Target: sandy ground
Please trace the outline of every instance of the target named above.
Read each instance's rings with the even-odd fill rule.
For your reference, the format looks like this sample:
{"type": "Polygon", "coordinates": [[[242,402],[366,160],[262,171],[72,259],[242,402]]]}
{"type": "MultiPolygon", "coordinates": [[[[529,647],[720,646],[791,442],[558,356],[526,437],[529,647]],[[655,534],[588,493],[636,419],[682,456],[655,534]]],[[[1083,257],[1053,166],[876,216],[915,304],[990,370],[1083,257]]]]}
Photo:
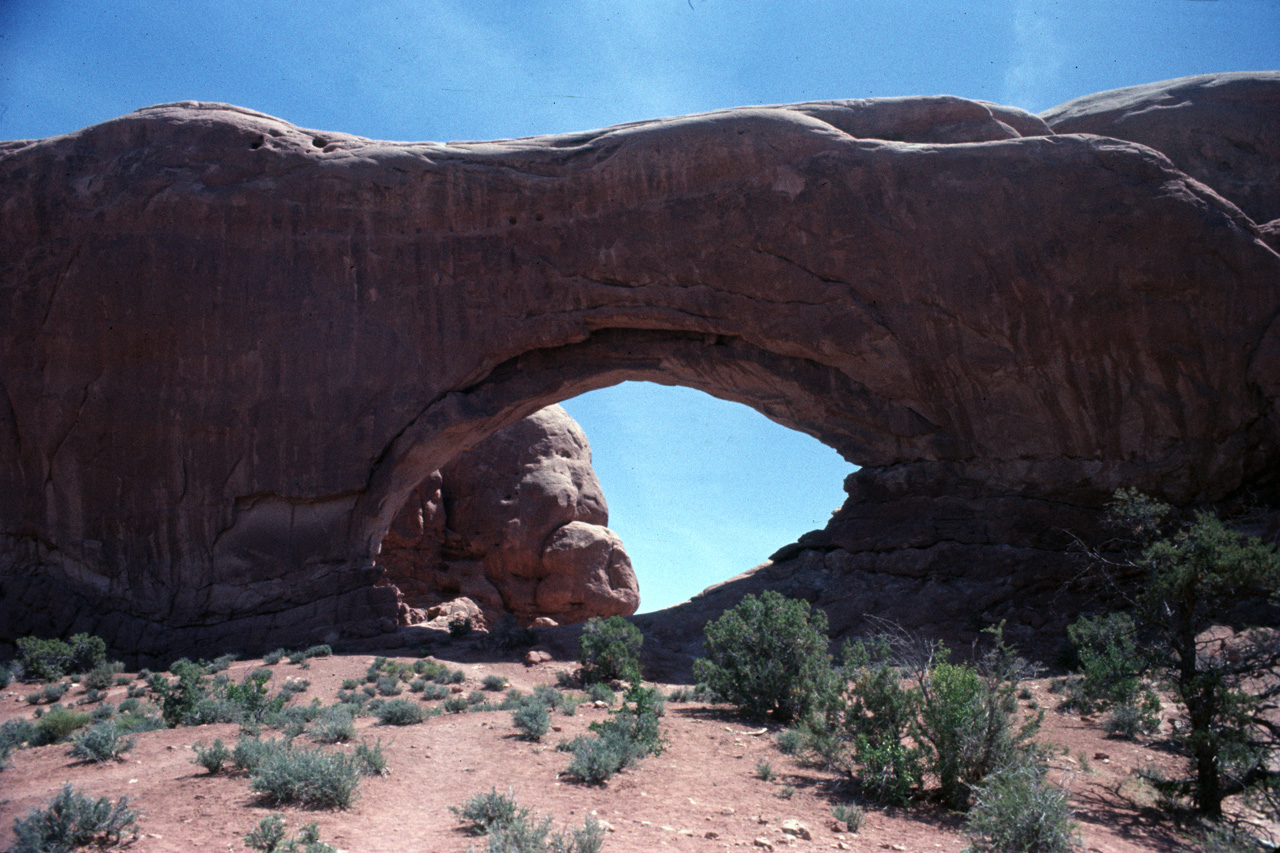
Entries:
{"type": "MultiPolygon", "coordinates": [[[[865,823],[856,835],[840,831],[831,816],[832,805],[850,801],[838,774],[805,767],[776,749],[776,726],[763,731],[730,715],[725,708],[698,703],[668,703],[662,726],[668,749],[596,788],[560,776],[571,757],[553,745],[582,732],[609,712],[585,702],[572,717],[553,714],[553,731],[539,744],[518,739],[508,711],[447,714],[407,727],[380,726],[372,717],[357,720],[358,736],[381,741],[391,775],[363,780],[356,805],[345,811],[315,811],[262,805],[243,773],[210,774],[192,762],[191,744],[219,739],[233,746],[239,727],[228,724],[154,731],[137,736],[137,746],[118,763],[95,765],[72,760],[65,744],[16,751],[0,778],[0,850],[12,845],[12,822],[46,801],[67,781],[93,796],[128,797],[141,812],[139,837],[125,847],[132,851],[247,850],[241,837],[269,813],[282,813],[290,830],[315,820],[323,840],[352,853],[484,850],[484,840],[467,835],[449,808],[480,792],[511,789],[520,803],[553,818],[556,826],[580,826],[590,813],[609,824],[605,851],[774,849],[827,850],[961,851],[967,844],[960,817],[927,805],[900,810],[867,806],[865,823]],[[810,838],[797,838],[782,831],[783,820],[800,821],[810,838]],[[756,771],[759,762],[769,762],[775,778],[764,782],[756,771]]],[[[1136,767],[1153,764],[1175,769],[1178,759],[1154,745],[1106,739],[1096,722],[1057,712],[1047,679],[1030,683],[1033,703],[1048,709],[1040,740],[1067,750],[1054,761],[1054,777],[1069,786],[1087,851],[1175,851],[1188,843],[1152,804],[1151,793],[1132,775],[1136,767]]],[[[484,675],[499,674],[526,692],[574,666],[569,660],[524,666],[517,655],[501,660],[466,641],[440,645],[434,657],[466,671],[465,692],[479,688],[484,675]]],[[[273,686],[292,676],[311,680],[310,688],[293,702],[333,702],[344,678],[362,679],[373,654],[313,658],[307,671],[283,661],[274,667],[273,686]]],[[[34,688],[15,683],[0,695],[0,721],[35,713],[22,697],[34,688]]],[[[234,679],[261,662],[243,660],[228,670],[234,679]]],[[[118,704],[127,688],[114,687],[106,700],[118,704]]],[[[64,704],[84,695],[78,686],[65,697],[64,704]]],[[[390,658],[415,661],[401,651],[390,658]]]]}

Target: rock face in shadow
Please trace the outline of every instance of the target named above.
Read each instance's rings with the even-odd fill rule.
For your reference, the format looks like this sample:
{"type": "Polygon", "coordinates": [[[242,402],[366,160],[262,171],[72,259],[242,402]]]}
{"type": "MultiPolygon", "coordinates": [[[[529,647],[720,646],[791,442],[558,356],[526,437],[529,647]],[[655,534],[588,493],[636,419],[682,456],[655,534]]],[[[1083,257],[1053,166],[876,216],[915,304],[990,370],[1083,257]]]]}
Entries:
{"type": "MultiPolygon", "coordinates": [[[[1273,503],[1280,460],[1280,258],[1249,211],[1273,211],[1268,148],[1228,161],[1252,170],[1246,189],[1196,174],[1204,144],[1164,152],[1115,136],[1056,132],[1097,112],[1085,106],[1034,116],[1014,108],[943,97],[745,108],[551,137],[474,143],[393,143],[300,128],[247,109],[194,102],[153,107],[66,136],[0,144],[0,558],[0,630],[7,637],[88,629],[142,655],[392,632],[404,617],[377,553],[407,501],[426,511],[438,499],[427,478],[487,436],[556,401],[631,378],[681,384],[750,405],[780,423],[816,436],[862,467],[846,484],[850,497],[829,526],[779,553],[768,582],[826,605],[840,630],[877,611],[913,613],[918,624],[1010,618],[1012,630],[1033,631],[1078,607],[1055,592],[1076,573],[1066,530],[1090,536],[1100,507],[1116,487],[1130,484],[1185,507],[1243,498],[1273,503]]],[[[1171,85],[1183,125],[1237,140],[1223,109],[1264,124],[1280,80],[1269,73],[1171,85]]],[[[574,526],[566,524],[539,565],[614,547],[574,526]]],[[[587,593],[550,587],[538,607],[556,608],[587,593]]],[[[489,540],[476,562],[508,557],[501,540],[489,540]]],[[[532,557],[518,557],[519,572],[541,571],[532,557]]]]}
{"type": "Polygon", "coordinates": [[[400,621],[415,623],[466,615],[483,625],[491,625],[507,612],[527,623],[544,616],[560,623],[581,622],[593,616],[631,615],[640,602],[632,565],[618,536],[607,528],[609,509],[591,464],[590,446],[580,427],[560,406],[550,406],[493,434],[459,456],[414,490],[385,537],[376,563],[386,571],[385,581],[399,589],[405,610],[400,621]]]}

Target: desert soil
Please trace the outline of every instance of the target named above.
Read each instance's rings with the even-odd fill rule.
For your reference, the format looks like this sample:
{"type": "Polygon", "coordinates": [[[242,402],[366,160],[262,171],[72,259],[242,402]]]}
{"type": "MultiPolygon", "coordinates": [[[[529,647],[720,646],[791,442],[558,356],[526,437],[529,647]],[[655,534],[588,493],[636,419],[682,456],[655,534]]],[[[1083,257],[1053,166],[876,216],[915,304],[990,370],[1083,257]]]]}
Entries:
{"type": "MultiPolygon", "coordinates": [[[[733,717],[725,706],[669,702],[662,726],[668,748],[598,787],[585,786],[561,775],[570,758],[554,744],[581,733],[609,712],[585,702],[573,717],[553,714],[553,730],[540,744],[519,740],[507,711],[446,714],[409,727],[389,727],[367,717],[357,720],[358,737],[381,741],[391,774],[362,780],[358,801],[346,811],[318,811],[263,805],[242,773],[209,774],[193,762],[192,744],[221,738],[230,746],[238,739],[238,726],[229,724],[161,730],[138,735],[136,747],[117,763],[97,765],[72,759],[65,744],[18,750],[0,776],[0,850],[13,844],[12,822],[45,803],[68,781],[92,796],[128,797],[141,813],[138,837],[124,848],[133,851],[247,850],[242,838],[267,814],[282,814],[290,831],[315,820],[324,841],[352,853],[484,850],[485,840],[467,835],[448,808],[496,787],[560,826],[581,826],[588,814],[609,824],[604,851],[776,849],[780,850],[961,851],[967,844],[960,817],[929,805],[896,810],[866,806],[865,822],[857,834],[839,831],[830,814],[833,805],[850,801],[838,774],[802,766],[775,747],[776,726],[762,728],[733,717]],[[810,838],[795,837],[782,831],[786,820],[802,823],[810,838]],[[764,782],[756,770],[768,761],[775,778],[764,782]]],[[[1033,698],[1020,704],[1048,708],[1040,740],[1059,747],[1053,778],[1068,785],[1087,851],[1176,851],[1189,843],[1154,806],[1152,796],[1133,774],[1142,765],[1176,768],[1178,759],[1154,744],[1107,739],[1096,722],[1053,710],[1057,701],[1044,678],[1029,684],[1033,698]]],[[[465,693],[478,688],[485,675],[498,674],[526,693],[576,665],[566,658],[525,667],[518,656],[496,657],[469,640],[438,645],[434,657],[466,672],[465,693]]],[[[292,677],[309,679],[310,688],[293,701],[332,703],[344,678],[362,679],[373,653],[312,659],[308,670],[283,661],[274,667],[273,687],[292,677]]],[[[34,687],[15,683],[0,695],[0,721],[35,714],[24,698],[34,687]]],[[[236,680],[261,661],[240,661],[227,672],[236,680]]],[[[126,687],[111,688],[107,702],[124,700],[126,687]]],[[[77,685],[62,701],[69,704],[84,695],[77,685]]],[[[391,659],[416,660],[400,650],[386,652],[391,659]]]]}

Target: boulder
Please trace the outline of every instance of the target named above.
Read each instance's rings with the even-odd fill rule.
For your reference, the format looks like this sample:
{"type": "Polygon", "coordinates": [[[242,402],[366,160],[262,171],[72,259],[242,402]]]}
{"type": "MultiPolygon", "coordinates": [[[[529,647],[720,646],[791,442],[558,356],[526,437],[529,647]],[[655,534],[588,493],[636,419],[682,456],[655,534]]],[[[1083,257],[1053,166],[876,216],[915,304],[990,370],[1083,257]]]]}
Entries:
{"type": "Polygon", "coordinates": [[[441,621],[454,615],[441,603],[459,595],[481,612],[465,614],[480,624],[491,624],[508,612],[529,623],[543,616],[562,624],[584,621],[593,616],[631,615],[640,603],[637,582],[621,540],[608,527],[608,507],[592,465],[589,444],[579,425],[559,406],[549,406],[489,436],[433,474],[415,490],[392,522],[376,563],[386,571],[385,581],[401,591],[406,622],[423,621],[421,610],[441,621]]]}

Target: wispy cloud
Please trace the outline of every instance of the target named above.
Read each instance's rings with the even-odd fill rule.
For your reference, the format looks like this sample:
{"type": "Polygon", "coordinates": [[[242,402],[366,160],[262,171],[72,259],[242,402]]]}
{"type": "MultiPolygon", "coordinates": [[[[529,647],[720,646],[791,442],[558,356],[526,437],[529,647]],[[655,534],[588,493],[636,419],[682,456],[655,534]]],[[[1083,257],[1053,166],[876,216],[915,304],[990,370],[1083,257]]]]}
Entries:
{"type": "Polygon", "coordinates": [[[1057,103],[1053,94],[1067,58],[1066,50],[1060,39],[1056,22],[1060,4],[1046,0],[1020,0],[1015,4],[1013,49],[1010,62],[1003,74],[1002,102],[1037,112],[1057,103]]]}

